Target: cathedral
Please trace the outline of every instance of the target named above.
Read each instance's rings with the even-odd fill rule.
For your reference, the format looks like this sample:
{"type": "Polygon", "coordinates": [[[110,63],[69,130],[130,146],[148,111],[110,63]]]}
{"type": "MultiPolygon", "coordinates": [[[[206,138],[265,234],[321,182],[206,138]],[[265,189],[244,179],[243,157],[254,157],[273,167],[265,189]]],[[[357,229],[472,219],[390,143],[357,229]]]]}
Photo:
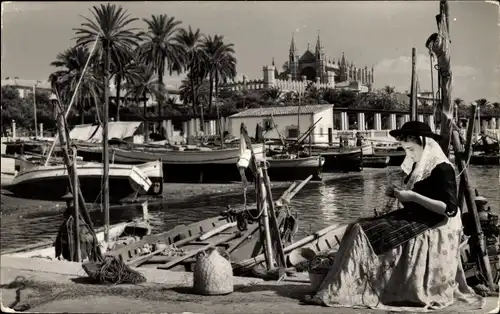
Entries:
{"type": "Polygon", "coordinates": [[[322,84],[326,84],[341,87],[339,86],[349,84],[352,82],[357,82],[369,88],[374,84],[374,70],[372,66],[370,70],[367,66],[363,67],[356,67],[353,62],[347,61],[343,53],[336,63],[334,59],[328,58],[324,52],[319,33],[318,34],[316,43],[315,52],[311,51],[309,45],[305,52],[300,56],[296,47],[294,37],[292,36],[289,52],[289,57],[286,70],[278,76],[283,79],[287,78],[296,81],[306,80],[322,84]]]}

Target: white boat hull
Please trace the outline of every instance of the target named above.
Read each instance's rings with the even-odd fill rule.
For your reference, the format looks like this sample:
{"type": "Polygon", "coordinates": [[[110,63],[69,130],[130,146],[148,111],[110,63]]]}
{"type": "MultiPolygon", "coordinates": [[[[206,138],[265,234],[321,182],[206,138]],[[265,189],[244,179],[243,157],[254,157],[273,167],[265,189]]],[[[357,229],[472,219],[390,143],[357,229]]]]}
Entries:
{"type": "MultiPolygon", "coordinates": [[[[55,166],[35,166],[20,172],[15,176],[11,184],[4,188],[20,197],[49,200],[60,200],[68,189],[69,185],[68,171],[65,165],[57,165],[55,166]]],[[[150,190],[153,181],[158,182],[162,182],[162,165],[157,161],[137,166],[131,165],[110,165],[109,172],[110,199],[117,200],[125,197],[135,192],[140,192],[144,193],[150,190]]],[[[94,202],[101,194],[101,190],[103,175],[103,165],[99,163],[82,163],[77,166],[77,171],[80,183],[80,188],[86,201],[94,202]]]]}

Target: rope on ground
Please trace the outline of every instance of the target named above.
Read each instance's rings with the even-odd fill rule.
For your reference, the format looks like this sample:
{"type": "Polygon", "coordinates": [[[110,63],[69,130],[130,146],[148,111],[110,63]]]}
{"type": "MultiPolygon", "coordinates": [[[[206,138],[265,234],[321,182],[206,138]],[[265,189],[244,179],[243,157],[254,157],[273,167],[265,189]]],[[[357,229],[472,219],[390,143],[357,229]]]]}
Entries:
{"type": "Polygon", "coordinates": [[[101,263],[90,262],[82,264],[82,267],[90,278],[95,281],[99,282],[102,284],[119,284],[126,283],[137,284],[146,282],[145,276],[137,271],[132,269],[120,259],[114,256],[106,256],[101,263]]]}

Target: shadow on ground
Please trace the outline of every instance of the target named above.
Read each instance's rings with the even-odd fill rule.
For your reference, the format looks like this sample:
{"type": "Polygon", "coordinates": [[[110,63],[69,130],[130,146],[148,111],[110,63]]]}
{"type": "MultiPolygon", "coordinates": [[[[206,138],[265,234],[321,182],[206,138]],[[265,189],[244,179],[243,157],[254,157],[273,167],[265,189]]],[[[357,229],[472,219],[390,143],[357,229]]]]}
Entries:
{"type": "MultiPolygon", "coordinates": [[[[303,300],[305,295],[310,294],[310,287],[306,285],[291,284],[281,285],[252,284],[254,285],[238,285],[234,286],[234,293],[239,294],[252,293],[256,292],[261,293],[263,292],[267,294],[268,293],[274,294],[282,297],[287,298],[298,300],[303,300]]],[[[170,290],[175,292],[179,294],[188,295],[195,295],[198,297],[212,298],[215,296],[201,296],[196,293],[192,287],[176,287],[165,290],[170,290]]]]}

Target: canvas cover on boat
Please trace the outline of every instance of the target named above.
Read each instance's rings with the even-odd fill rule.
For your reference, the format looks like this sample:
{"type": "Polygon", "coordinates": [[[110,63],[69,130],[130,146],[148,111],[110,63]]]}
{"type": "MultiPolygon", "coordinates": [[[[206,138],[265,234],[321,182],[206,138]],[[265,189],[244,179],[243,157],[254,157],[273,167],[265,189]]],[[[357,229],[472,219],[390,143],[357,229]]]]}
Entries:
{"type": "MultiPolygon", "coordinates": [[[[131,140],[134,136],[143,134],[142,122],[130,121],[121,121],[117,122],[108,122],[108,139],[118,139],[126,141],[131,140]]],[[[70,132],[70,136],[71,140],[78,141],[82,141],[94,143],[102,143],[102,128],[100,125],[92,124],[85,124],[83,125],[76,125],[70,132]]]]}

